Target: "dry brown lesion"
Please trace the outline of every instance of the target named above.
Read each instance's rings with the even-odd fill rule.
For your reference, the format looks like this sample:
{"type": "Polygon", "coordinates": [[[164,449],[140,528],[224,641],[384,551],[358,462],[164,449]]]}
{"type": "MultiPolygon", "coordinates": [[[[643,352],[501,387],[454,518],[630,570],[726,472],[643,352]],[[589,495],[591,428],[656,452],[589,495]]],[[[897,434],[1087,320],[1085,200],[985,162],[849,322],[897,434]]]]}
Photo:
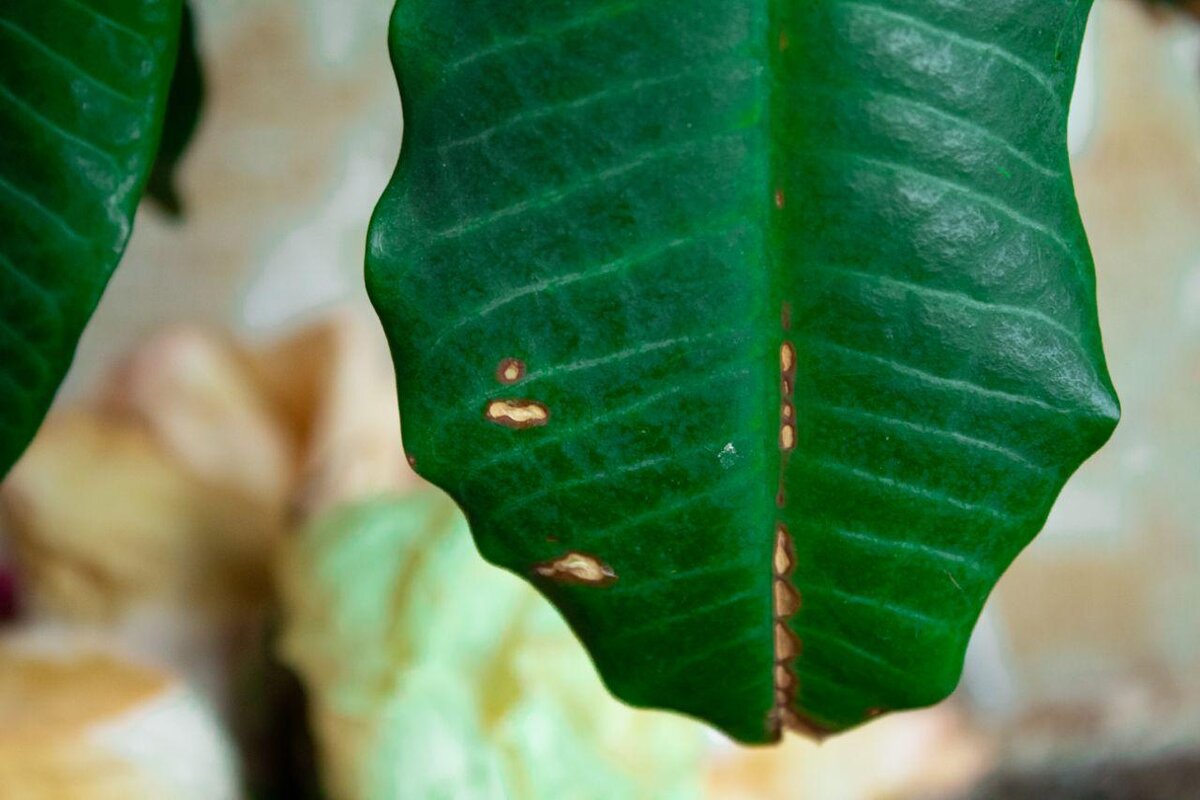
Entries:
{"type": "MultiPolygon", "coordinates": [[[[819,737],[820,732],[795,711],[799,682],[791,666],[801,651],[801,642],[790,627],[789,620],[800,610],[802,599],[791,579],[796,559],[791,536],[785,523],[776,522],[773,561],[774,704],[768,718],[768,724],[773,734],[779,736],[785,728],[819,737]]],[[[780,451],[779,474],[776,504],[781,511],[786,507],[785,475],[788,458],[797,445],[797,416],[795,404],[795,384],[797,365],[797,354],[792,341],[784,340],[779,348],[780,393],[778,445],[780,451]]],[[[790,330],[792,319],[791,307],[785,303],[781,313],[781,322],[785,331],[790,330]]]]}
{"type": "Polygon", "coordinates": [[[807,726],[793,710],[798,683],[790,663],[800,654],[800,642],[788,625],[789,618],[800,609],[801,598],[791,583],[790,577],[795,565],[795,557],[790,535],[784,523],[777,523],[775,533],[775,545],[773,558],[774,628],[774,705],[770,715],[769,724],[776,734],[781,733],[784,727],[794,730],[806,730],[807,726]]]}
{"type": "Polygon", "coordinates": [[[612,567],[590,554],[572,551],[556,559],[536,565],[533,571],[538,575],[562,583],[570,583],[593,586],[606,586],[616,581],[618,577],[612,567]]]}
{"type": "Polygon", "coordinates": [[[781,395],[782,394],[779,435],[779,446],[785,455],[793,450],[796,445],[796,426],[794,400],[796,363],[796,351],[791,342],[784,341],[780,348],[781,395]]]}
{"type": "Polygon", "coordinates": [[[779,441],[780,448],[785,451],[792,451],[795,447],[796,441],[795,428],[792,423],[786,422],[781,425],[779,441]]]}
{"type": "Polygon", "coordinates": [[[526,366],[524,362],[515,358],[506,358],[501,361],[498,366],[496,372],[497,381],[502,384],[509,385],[516,383],[525,377],[526,373],[526,366]]]}
{"type": "Polygon", "coordinates": [[[499,425],[515,429],[521,429],[540,426],[547,424],[550,416],[549,409],[543,404],[536,401],[523,399],[491,400],[485,408],[484,415],[487,420],[499,425]]]}
{"type": "Polygon", "coordinates": [[[789,397],[793,394],[794,388],[794,382],[796,367],[796,351],[794,346],[791,342],[785,341],[780,348],[780,371],[783,384],[783,393],[785,397],[789,397]]]}

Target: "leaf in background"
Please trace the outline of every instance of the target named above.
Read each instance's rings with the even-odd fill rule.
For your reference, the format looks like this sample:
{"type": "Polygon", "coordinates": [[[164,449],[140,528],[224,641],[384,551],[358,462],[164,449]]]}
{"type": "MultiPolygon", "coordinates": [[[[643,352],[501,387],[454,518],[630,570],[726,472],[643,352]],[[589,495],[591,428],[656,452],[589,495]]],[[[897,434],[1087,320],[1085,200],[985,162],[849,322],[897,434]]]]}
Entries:
{"type": "Polygon", "coordinates": [[[1200,18],[1200,0],[1143,0],[1143,3],[1153,8],[1157,8],[1166,7],[1178,10],[1200,18]]]}
{"type": "Polygon", "coordinates": [[[158,203],[167,214],[173,217],[180,217],[184,210],[175,182],[178,165],[195,133],[204,100],[205,90],[202,67],[197,47],[195,23],[191,4],[184,1],[175,69],[172,76],[167,102],[160,145],[146,188],[146,195],[158,203]]]}
{"type": "Polygon", "coordinates": [[[126,245],[139,197],[157,147],[163,107],[174,58],[180,11],[176,0],[5,0],[0,6],[0,215],[0,473],[4,474],[24,448],[43,417],[73,357],[77,341],[126,245]]]}
{"type": "Polygon", "coordinates": [[[704,739],[696,728],[668,715],[638,714],[609,698],[560,617],[523,583],[488,566],[476,557],[464,518],[447,498],[427,490],[400,497],[386,496],[339,506],[316,516],[281,547],[277,572],[285,619],[283,654],[304,680],[327,794],[343,800],[386,798],[693,798],[699,796],[704,739]]]}
{"type": "Polygon", "coordinates": [[[1101,353],[1091,258],[1074,198],[1065,142],[1068,105],[1089,3],[1076,0],[821,0],[817,2],[686,0],[405,0],[392,17],[391,41],[404,99],[406,134],[397,171],[376,212],[370,236],[367,280],[394,350],[407,451],[421,474],[448,490],[466,511],[483,556],[531,580],[563,610],[619,698],[700,716],[745,742],[771,741],[784,725],[820,733],[850,728],[883,712],[934,703],[955,688],[972,625],[998,577],[1041,527],[1065,479],[1110,436],[1119,411],[1101,353]]]}

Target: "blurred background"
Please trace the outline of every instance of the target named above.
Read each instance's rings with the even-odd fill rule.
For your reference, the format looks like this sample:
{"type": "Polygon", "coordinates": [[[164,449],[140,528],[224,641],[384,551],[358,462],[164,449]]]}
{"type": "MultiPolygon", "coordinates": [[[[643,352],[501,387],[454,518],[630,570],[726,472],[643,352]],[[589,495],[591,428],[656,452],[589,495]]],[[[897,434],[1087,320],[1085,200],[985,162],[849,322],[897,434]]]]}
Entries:
{"type": "Polygon", "coordinates": [[[1125,417],[1112,442],[1070,482],[1043,533],[1001,582],[978,628],[958,694],[934,709],[890,717],[819,746],[796,737],[773,749],[742,750],[688,719],[627,708],[607,696],[586,656],[553,610],[519,580],[481,563],[455,507],[409,473],[402,455],[386,345],[366,302],[361,276],[366,222],[399,152],[401,114],[384,43],[390,0],[198,0],[195,7],[208,101],[180,175],[181,221],[144,204],[129,251],[86,335],[56,410],[0,491],[0,794],[2,800],[519,798],[819,798],[1200,798],[1200,26],[1184,13],[1127,0],[1098,0],[1089,30],[1071,123],[1071,150],[1080,203],[1097,261],[1102,325],[1125,417]]]}

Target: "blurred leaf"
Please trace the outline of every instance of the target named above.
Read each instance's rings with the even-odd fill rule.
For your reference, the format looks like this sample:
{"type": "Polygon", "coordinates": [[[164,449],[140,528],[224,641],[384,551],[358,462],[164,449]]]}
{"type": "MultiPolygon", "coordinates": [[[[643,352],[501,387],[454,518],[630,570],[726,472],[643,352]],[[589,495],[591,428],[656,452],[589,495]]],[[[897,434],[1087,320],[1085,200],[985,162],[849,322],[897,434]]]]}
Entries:
{"type": "Polygon", "coordinates": [[[184,211],[176,183],[178,165],[196,130],[205,96],[205,89],[202,67],[197,47],[195,23],[191,4],[184,1],[176,64],[169,91],[160,145],[147,185],[146,194],[160,205],[170,216],[179,217],[184,211]]]}
{"type": "Polygon", "coordinates": [[[0,642],[0,795],[7,800],[221,800],[235,797],[237,778],[233,748],[207,702],[179,675],[146,663],[146,658],[112,652],[112,643],[101,644],[100,631],[76,629],[44,621],[5,631],[0,642]]]}
{"type": "Polygon", "coordinates": [[[1200,0],[1142,0],[1143,4],[1153,7],[1166,7],[1178,10],[1200,18],[1200,0]]]}
{"type": "Polygon", "coordinates": [[[315,519],[285,545],[278,571],[285,615],[284,656],[304,678],[321,755],[322,776],[329,796],[345,800],[406,797],[488,798],[690,798],[698,796],[703,739],[694,727],[666,715],[635,712],[610,698],[558,614],[529,587],[478,560],[464,518],[447,498],[427,490],[402,498],[382,498],[337,508],[315,519]]]}
{"type": "Polygon", "coordinates": [[[165,98],[175,56],[180,13],[179,0],[119,0],[90,4],[88,0],[4,0],[0,7],[0,150],[0,473],[6,473],[39,425],[72,359],[77,341],[124,249],[131,230],[133,216],[157,146],[165,98]]]}
{"type": "Polygon", "coordinates": [[[843,730],[883,712],[934,703],[955,688],[972,625],[999,575],[1038,531],[1066,478],[1109,437],[1119,412],[1100,348],[1092,261],[1075,202],[1065,143],[1066,119],[1089,2],[1076,0],[830,2],[421,0],[397,4],[390,34],[407,117],[400,163],[371,224],[368,284],[394,349],[407,452],[422,475],[448,490],[465,510],[484,556],[533,581],[565,612],[615,693],[628,702],[696,714],[747,743],[777,739],[782,724],[819,732],[843,730]]]}

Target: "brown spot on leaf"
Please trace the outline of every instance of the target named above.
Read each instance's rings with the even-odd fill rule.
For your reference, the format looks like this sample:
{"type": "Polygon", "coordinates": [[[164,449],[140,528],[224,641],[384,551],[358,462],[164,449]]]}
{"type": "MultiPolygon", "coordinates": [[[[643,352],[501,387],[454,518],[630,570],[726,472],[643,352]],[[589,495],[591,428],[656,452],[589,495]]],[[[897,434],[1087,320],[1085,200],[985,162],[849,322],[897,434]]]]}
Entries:
{"type": "Polygon", "coordinates": [[[792,586],[784,579],[776,579],[774,586],[774,594],[776,615],[780,617],[789,617],[798,611],[800,607],[800,599],[798,594],[792,586]]]}
{"type": "Polygon", "coordinates": [[[781,370],[785,375],[791,373],[795,366],[796,362],[796,353],[793,345],[789,342],[784,342],[781,347],[780,352],[780,362],[781,370]]]}
{"type": "Polygon", "coordinates": [[[788,708],[782,708],[779,715],[782,725],[793,732],[806,736],[818,742],[822,741],[830,735],[830,730],[811,721],[788,708]]]}
{"type": "Polygon", "coordinates": [[[776,526],[776,540],[774,558],[774,567],[777,577],[785,577],[793,567],[792,547],[789,533],[786,527],[781,523],[776,526]]]}
{"type": "Polygon", "coordinates": [[[785,665],[777,664],[775,667],[775,684],[780,690],[787,691],[793,688],[795,684],[795,678],[785,665]]]}
{"type": "Polygon", "coordinates": [[[798,645],[795,637],[785,623],[778,621],[775,626],[775,648],[777,661],[783,662],[792,659],[798,653],[798,645]]]}
{"type": "Polygon", "coordinates": [[[570,552],[554,560],[534,566],[535,574],[563,583],[573,583],[594,586],[607,586],[619,578],[611,567],[593,556],[577,552],[570,552]]]}
{"type": "Polygon", "coordinates": [[[515,383],[521,380],[526,374],[526,367],[523,361],[512,358],[506,358],[500,362],[496,372],[496,377],[499,382],[506,385],[515,383]]]}
{"type": "Polygon", "coordinates": [[[780,429],[779,445],[782,450],[786,452],[791,451],[795,448],[796,442],[796,437],[795,426],[789,422],[782,425],[780,429]]]}
{"type": "Polygon", "coordinates": [[[544,405],[535,401],[519,399],[510,400],[496,400],[489,402],[485,410],[485,418],[496,424],[515,429],[521,429],[546,425],[549,419],[549,409],[544,405]]]}
{"type": "Polygon", "coordinates": [[[801,642],[788,625],[788,619],[800,609],[801,596],[790,583],[789,578],[796,562],[791,537],[785,524],[778,522],[775,529],[775,547],[773,559],[774,577],[774,647],[775,665],[774,670],[775,704],[768,716],[768,726],[773,735],[778,736],[784,727],[795,730],[801,729],[803,721],[792,708],[798,689],[798,682],[791,668],[791,661],[801,653],[801,642]]]}

